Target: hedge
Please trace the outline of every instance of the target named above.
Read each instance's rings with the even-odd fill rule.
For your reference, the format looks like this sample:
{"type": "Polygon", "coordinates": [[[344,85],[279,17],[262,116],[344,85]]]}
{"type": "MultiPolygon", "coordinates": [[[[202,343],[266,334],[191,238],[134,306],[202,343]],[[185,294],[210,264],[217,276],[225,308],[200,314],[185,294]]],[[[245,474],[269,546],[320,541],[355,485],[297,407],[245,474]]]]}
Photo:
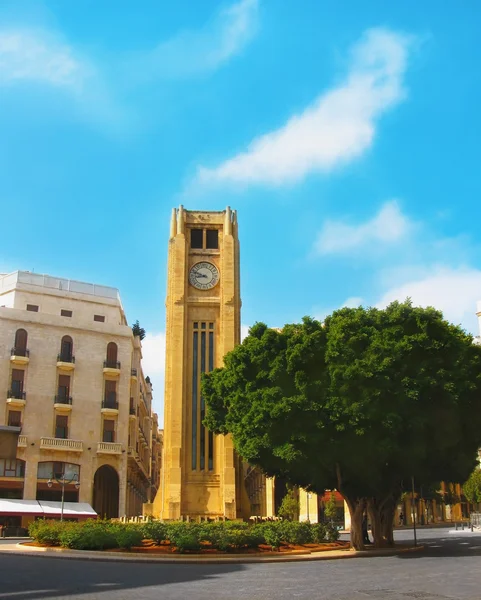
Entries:
{"type": "Polygon", "coordinates": [[[127,524],[105,520],[88,520],[79,523],[41,520],[37,520],[29,525],[29,534],[37,542],[43,545],[85,550],[99,550],[119,548],[128,549],[141,545],[143,539],[151,539],[157,546],[164,542],[171,544],[177,552],[198,551],[208,543],[213,548],[226,552],[233,551],[243,548],[255,548],[262,544],[267,544],[277,549],[283,544],[291,544],[300,545],[313,542],[318,543],[336,541],[339,536],[337,529],[328,524],[311,524],[307,522],[273,521],[253,524],[236,521],[194,523],[192,522],[169,522],[153,521],[142,524],[127,524]]]}

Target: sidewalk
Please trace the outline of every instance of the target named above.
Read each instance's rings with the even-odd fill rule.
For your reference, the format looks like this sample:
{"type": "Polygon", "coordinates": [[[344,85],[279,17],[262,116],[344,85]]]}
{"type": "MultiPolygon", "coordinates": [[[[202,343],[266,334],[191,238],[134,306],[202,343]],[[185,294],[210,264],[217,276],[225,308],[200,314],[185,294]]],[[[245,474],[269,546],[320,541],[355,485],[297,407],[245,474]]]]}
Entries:
{"type": "Polygon", "coordinates": [[[389,549],[372,549],[363,551],[345,550],[338,550],[279,556],[272,556],[234,554],[213,557],[194,555],[179,555],[152,557],[130,552],[88,551],[72,550],[57,548],[46,548],[27,546],[21,543],[12,542],[11,544],[0,544],[0,553],[75,560],[90,560],[106,562],[170,563],[192,564],[257,563],[309,561],[360,558],[387,556],[394,556],[408,552],[418,552],[424,550],[423,546],[414,547],[400,544],[395,548],[389,549]]]}

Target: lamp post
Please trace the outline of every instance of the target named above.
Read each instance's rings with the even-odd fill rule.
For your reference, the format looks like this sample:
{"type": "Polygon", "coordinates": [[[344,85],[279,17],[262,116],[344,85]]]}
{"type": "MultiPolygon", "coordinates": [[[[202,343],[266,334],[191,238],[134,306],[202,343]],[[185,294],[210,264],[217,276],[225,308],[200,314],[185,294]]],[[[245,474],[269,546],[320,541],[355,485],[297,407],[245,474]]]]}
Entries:
{"type": "MultiPolygon", "coordinates": [[[[78,474],[75,474],[68,478],[64,472],[61,477],[59,477],[53,473],[53,477],[57,483],[58,483],[62,486],[61,507],[61,514],[60,521],[63,521],[64,505],[65,485],[68,485],[75,481],[75,488],[78,490],[80,486],[78,479],[78,474]]],[[[50,478],[47,483],[47,484],[50,489],[53,485],[52,477],[50,478]]]]}

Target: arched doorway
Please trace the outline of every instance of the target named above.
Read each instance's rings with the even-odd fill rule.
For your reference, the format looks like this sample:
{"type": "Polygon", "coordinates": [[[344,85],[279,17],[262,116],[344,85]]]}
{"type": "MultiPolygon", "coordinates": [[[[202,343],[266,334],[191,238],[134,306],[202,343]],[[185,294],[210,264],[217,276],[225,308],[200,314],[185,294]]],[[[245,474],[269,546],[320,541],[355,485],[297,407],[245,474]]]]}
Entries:
{"type": "Polygon", "coordinates": [[[101,518],[117,518],[119,515],[119,478],[115,469],[108,465],[103,465],[97,469],[94,478],[93,501],[93,508],[101,518]]]}

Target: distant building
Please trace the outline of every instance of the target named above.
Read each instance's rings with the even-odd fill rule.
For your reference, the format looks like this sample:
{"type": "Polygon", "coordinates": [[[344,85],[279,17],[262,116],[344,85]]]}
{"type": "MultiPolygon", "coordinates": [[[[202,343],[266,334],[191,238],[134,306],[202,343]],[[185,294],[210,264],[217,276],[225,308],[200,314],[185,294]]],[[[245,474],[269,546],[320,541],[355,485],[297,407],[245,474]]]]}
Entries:
{"type": "MultiPolygon", "coordinates": [[[[89,503],[99,515],[109,517],[142,515],[143,503],[151,501],[151,480],[158,486],[157,464],[152,464],[152,446],[157,444],[158,430],[152,431],[152,387],[144,377],[141,364],[142,352],[140,338],[134,336],[127,322],[118,292],[113,288],[19,271],[0,277],[0,395],[4,394],[0,425],[21,426],[16,461],[0,457],[0,498],[15,500],[60,501],[62,492],[61,480],[65,475],[65,502],[89,503]]],[[[22,525],[29,519],[24,515],[22,525]]]]}

